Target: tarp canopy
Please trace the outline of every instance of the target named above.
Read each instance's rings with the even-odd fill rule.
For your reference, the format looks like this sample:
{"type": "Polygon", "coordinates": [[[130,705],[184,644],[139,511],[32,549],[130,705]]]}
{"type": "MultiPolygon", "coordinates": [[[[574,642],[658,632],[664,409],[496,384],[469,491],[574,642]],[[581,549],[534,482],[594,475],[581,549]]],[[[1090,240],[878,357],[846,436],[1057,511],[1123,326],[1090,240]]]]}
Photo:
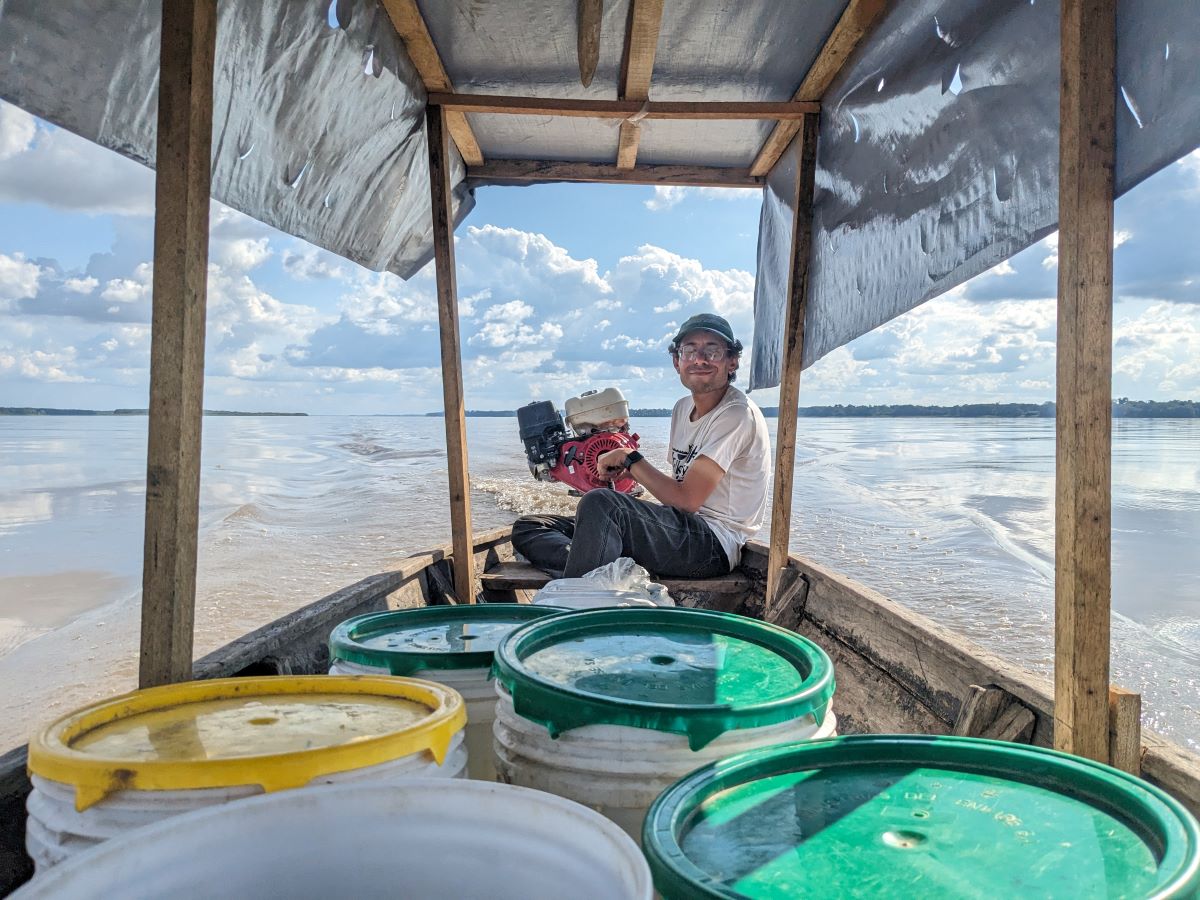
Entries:
{"type": "MultiPolygon", "coordinates": [[[[664,4],[650,91],[654,101],[789,101],[845,9],[846,0],[807,0],[801,4],[767,0],[715,3],[710,0],[669,0],[664,4]]],[[[420,8],[455,89],[462,93],[610,100],[616,98],[630,0],[605,2],[597,69],[589,88],[581,86],[576,45],[577,0],[480,3],[469,0],[422,0],[420,8]]],[[[485,159],[533,159],[612,163],[617,155],[619,120],[566,117],[540,117],[472,113],[469,117],[485,159]]],[[[649,120],[642,122],[637,164],[749,167],[775,123],[767,121],[689,121],[649,120]]]]}
{"type": "MultiPolygon", "coordinates": [[[[808,366],[835,348],[996,264],[1052,231],[1057,221],[1059,5],[1055,0],[894,0],[823,95],[804,359],[808,366]]],[[[239,210],[372,269],[410,276],[430,257],[432,243],[423,81],[383,5],[375,0],[221,0],[215,77],[213,197],[239,210]]],[[[0,98],[149,166],[154,162],[160,0],[0,0],[0,98]]],[[[845,1],[671,0],[664,4],[649,95],[653,101],[786,101],[792,98],[848,7],[845,1]]],[[[605,101],[617,98],[631,0],[604,2],[596,75],[585,89],[579,77],[577,0],[418,0],[417,7],[455,92],[605,101]]],[[[1118,191],[1131,187],[1200,143],[1200,5],[1169,0],[1125,0],[1119,5],[1118,191]]],[[[791,147],[765,180],[759,241],[751,388],[779,384],[798,149],[791,147]]],[[[485,161],[513,159],[613,164],[621,120],[470,112],[465,115],[485,161]]],[[[648,120],[642,121],[636,164],[748,168],[775,125],[771,121],[648,120]]],[[[473,205],[468,171],[456,151],[451,165],[459,222],[473,205]]]]}
{"type": "MultiPolygon", "coordinates": [[[[424,132],[425,90],[388,16],[374,0],[338,1],[331,15],[328,4],[294,0],[225,0],[219,3],[214,94],[212,197],[236,209],[369,268],[410,276],[432,256],[428,155],[424,132]]],[[[161,0],[0,0],[0,97],[48,121],[151,167],[155,156],[161,0]]],[[[474,206],[457,152],[453,161],[459,220],[474,206]]]]}
{"type": "MultiPolygon", "coordinates": [[[[811,265],[803,356],[805,366],[861,335],[1003,261],[1056,229],[1058,215],[1059,3],[1054,0],[910,0],[894,4],[824,97],[818,146],[811,265]]],[[[1158,0],[1126,0],[1118,6],[1117,193],[1128,190],[1200,144],[1200,4],[1158,0]]],[[[792,146],[769,176],[761,218],[751,388],[779,384],[798,147],[792,146]]]]}

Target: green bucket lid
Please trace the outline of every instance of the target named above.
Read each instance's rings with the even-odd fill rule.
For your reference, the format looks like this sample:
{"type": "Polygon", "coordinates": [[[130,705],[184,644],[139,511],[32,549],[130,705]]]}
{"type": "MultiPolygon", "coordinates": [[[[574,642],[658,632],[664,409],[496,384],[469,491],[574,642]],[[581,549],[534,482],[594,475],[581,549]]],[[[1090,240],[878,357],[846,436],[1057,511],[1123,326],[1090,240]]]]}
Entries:
{"type": "Polygon", "coordinates": [[[1040,748],[970,738],[897,735],[846,737],[780,745],[736,755],[695,771],[664,792],[650,808],[643,828],[643,847],[663,898],[902,897],[1105,897],[1144,898],[1191,897],[1200,885],[1200,830],[1195,819],[1171,796],[1130,775],[1091,761],[1040,748]]]}
{"type": "Polygon", "coordinates": [[[366,614],[346,620],[334,629],[329,640],[330,658],[389,670],[392,675],[409,675],[420,670],[490,668],[496,646],[507,634],[528,622],[563,612],[557,607],[510,603],[437,606],[366,614]]]}
{"type": "Polygon", "coordinates": [[[701,748],[726,731],[783,723],[811,714],[822,722],[834,691],[833,663],[817,645],[790,631],[743,616],[695,609],[634,607],[571,612],[527,625],[505,638],[497,649],[494,673],[511,695],[516,713],[545,726],[553,737],[573,728],[595,724],[624,725],[686,735],[693,751],[701,748]]]}

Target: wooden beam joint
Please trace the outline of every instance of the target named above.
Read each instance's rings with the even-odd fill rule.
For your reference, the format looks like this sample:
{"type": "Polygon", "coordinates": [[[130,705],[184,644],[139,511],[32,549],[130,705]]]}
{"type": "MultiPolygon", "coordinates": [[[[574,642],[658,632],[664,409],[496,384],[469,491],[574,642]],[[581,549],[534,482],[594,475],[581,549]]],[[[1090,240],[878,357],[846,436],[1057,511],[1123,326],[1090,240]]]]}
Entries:
{"type": "MultiPolygon", "coordinates": [[[[453,86],[415,0],[380,0],[398,35],[401,39],[428,93],[454,91],[453,86]]],[[[464,113],[454,112],[446,116],[446,126],[466,165],[480,165],[483,161],[483,157],[474,133],[464,113]]]]}
{"type": "Polygon", "coordinates": [[[599,163],[565,162],[549,160],[492,160],[479,166],[468,166],[467,177],[487,181],[503,181],[612,183],[747,188],[762,187],[764,179],[750,176],[745,169],[709,167],[656,165],[623,169],[614,165],[599,163]]]}
{"type": "Polygon", "coordinates": [[[524,96],[430,92],[427,103],[462,112],[526,116],[549,116],[622,119],[725,120],[800,120],[806,115],[819,111],[820,103],[798,100],[779,102],[721,101],[656,102],[647,100],[593,100],[566,98],[544,98],[524,96]]]}
{"type": "MultiPolygon", "coordinates": [[[[889,6],[890,0],[851,0],[794,95],[795,100],[821,100],[856,48],[871,30],[889,6]]],[[[799,123],[781,120],[775,127],[761,148],[750,168],[752,174],[762,176],[768,174],[775,165],[799,130],[799,123]]]]}
{"type": "Polygon", "coordinates": [[[1037,716],[1017,698],[1007,691],[995,685],[982,686],[972,685],[963,701],[952,731],[954,735],[1007,741],[1019,743],[1028,743],[1032,737],[1037,716]]]}
{"type": "Polygon", "coordinates": [[[796,629],[800,623],[809,588],[809,583],[806,577],[796,569],[789,566],[779,572],[777,581],[778,587],[774,595],[768,595],[764,606],[763,619],[769,623],[792,630],[796,629]]]}

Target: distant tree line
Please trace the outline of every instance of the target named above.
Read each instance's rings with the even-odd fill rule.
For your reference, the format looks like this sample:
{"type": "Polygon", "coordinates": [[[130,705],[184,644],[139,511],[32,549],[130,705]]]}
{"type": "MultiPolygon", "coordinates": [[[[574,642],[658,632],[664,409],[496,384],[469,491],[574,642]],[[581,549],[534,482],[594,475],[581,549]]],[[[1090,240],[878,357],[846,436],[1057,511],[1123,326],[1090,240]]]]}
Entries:
{"type": "MultiPolygon", "coordinates": [[[[0,407],[0,415],[26,416],[148,416],[148,409],[115,409],[110,411],[102,410],[19,407],[0,407]]],[[[308,416],[306,412],[247,412],[216,410],[203,410],[205,416],[308,416]]]]}
{"type": "MultiPolygon", "coordinates": [[[[842,405],[800,407],[797,412],[800,417],[921,417],[966,418],[990,417],[1001,418],[1055,418],[1055,405],[1052,401],[1039,404],[1027,403],[986,403],[949,406],[932,406],[909,404],[883,405],[842,405]]],[[[1113,418],[1200,418],[1200,401],[1181,400],[1163,401],[1137,401],[1122,397],[1112,402],[1113,418]]],[[[629,415],[636,418],[670,417],[671,408],[632,408],[629,415]]],[[[468,410],[465,414],[469,417],[514,417],[517,412],[510,410],[468,410]]],[[[778,417],[778,407],[761,407],[765,417],[778,417]]],[[[426,415],[438,417],[442,416],[441,411],[426,415]]]]}

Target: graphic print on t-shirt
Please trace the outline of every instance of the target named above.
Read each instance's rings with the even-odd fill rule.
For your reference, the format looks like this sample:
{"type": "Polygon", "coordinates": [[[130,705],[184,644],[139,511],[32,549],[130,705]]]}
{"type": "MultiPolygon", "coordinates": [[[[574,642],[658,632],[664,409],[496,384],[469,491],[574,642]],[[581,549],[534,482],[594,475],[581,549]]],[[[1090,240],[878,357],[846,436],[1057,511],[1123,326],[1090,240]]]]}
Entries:
{"type": "Polygon", "coordinates": [[[697,449],[694,445],[690,445],[685,451],[676,450],[672,447],[671,454],[671,459],[674,477],[676,481],[682,482],[691,464],[698,455],[697,449]]]}

